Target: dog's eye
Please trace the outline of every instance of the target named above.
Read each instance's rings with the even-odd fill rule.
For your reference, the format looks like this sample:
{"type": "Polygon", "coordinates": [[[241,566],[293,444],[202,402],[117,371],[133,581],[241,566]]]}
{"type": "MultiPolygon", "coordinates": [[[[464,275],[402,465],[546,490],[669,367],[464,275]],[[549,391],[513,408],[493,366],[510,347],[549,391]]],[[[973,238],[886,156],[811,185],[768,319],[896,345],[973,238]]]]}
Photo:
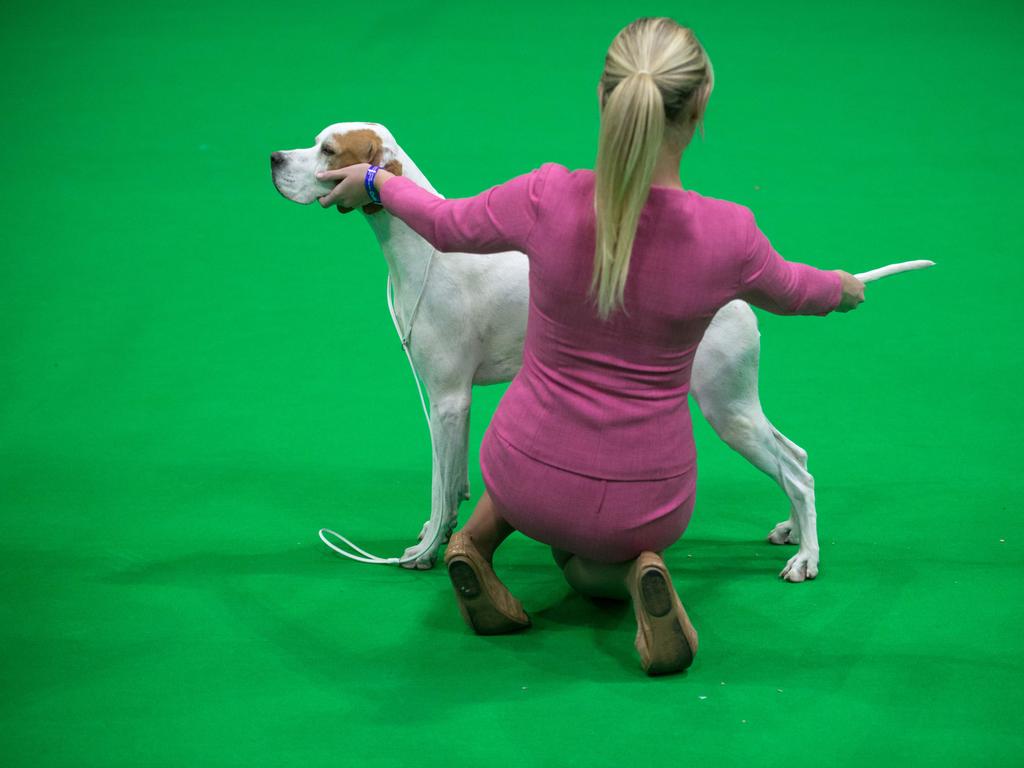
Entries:
{"type": "Polygon", "coordinates": [[[321,152],[326,155],[334,155],[335,153],[333,149],[326,145],[321,146],[321,152]]]}

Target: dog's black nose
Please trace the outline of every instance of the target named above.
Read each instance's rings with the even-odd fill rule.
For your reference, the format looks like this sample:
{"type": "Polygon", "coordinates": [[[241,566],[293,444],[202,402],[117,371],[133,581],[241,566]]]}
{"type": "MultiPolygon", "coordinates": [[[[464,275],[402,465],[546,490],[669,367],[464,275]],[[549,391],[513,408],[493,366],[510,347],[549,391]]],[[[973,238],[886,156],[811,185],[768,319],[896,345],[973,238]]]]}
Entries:
{"type": "Polygon", "coordinates": [[[270,154],[270,160],[272,165],[279,165],[283,163],[285,159],[285,155],[281,152],[276,151],[270,154]]]}

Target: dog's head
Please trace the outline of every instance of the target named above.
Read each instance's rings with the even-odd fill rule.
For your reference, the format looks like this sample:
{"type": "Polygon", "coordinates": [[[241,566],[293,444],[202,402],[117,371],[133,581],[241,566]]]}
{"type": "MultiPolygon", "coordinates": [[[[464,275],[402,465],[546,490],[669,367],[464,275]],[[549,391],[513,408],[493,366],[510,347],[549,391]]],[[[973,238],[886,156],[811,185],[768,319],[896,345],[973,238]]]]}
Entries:
{"type": "MultiPolygon", "coordinates": [[[[301,204],[309,204],[333,189],[334,182],[318,180],[315,175],[319,171],[336,169],[363,162],[379,165],[394,174],[401,175],[403,166],[396,156],[396,146],[388,131],[381,124],[350,122],[331,125],[321,131],[312,147],[273,152],[270,156],[273,183],[278,191],[286,198],[301,204]]],[[[367,213],[374,213],[382,209],[380,205],[370,203],[362,208],[367,213]]],[[[340,211],[346,213],[353,210],[339,206],[340,211]]]]}

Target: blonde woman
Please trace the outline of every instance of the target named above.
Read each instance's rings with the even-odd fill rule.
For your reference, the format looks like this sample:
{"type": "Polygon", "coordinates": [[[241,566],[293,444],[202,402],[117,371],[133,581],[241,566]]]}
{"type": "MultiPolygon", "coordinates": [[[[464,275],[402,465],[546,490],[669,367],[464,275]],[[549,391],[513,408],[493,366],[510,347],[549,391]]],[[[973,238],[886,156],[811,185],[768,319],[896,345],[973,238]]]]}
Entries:
{"type": "Polygon", "coordinates": [[[653,676],[687,669],[697,651],[697,638],[660,554],[684,533],[695,502],[696,460],[687,400],[692,357],[712,317],[725,303],[738,298],[779,314],[821,314],[852,309],[863,300],[864,284],[848,273],[783,260],[757,226],[749,208],[682,188],[680,160],[702,118],[713,87],[712,63],[692,31],[667,18],[641,18],[624,28],[612,41],[598,87],[601,122],[595,170],[572,170],[553,162],[469,198],[443,200],[404,177],[362,163],[321,175],[340,182],[320,203],[353,208],[376,200],[441,251],[488,253],[518,250],[528,254],[530,299],[522,368],[506,392],[483,439],[479,458],[486,489],[467,524],[451,538],[444,558],[466,624],[481,634],[513,632],[531,626],[529,617],[491,568],[495,550],[514,529],[550,546],[569,584],[586,595],[632,600],[638,626],[635,643],[643,669],[653,676]]]}

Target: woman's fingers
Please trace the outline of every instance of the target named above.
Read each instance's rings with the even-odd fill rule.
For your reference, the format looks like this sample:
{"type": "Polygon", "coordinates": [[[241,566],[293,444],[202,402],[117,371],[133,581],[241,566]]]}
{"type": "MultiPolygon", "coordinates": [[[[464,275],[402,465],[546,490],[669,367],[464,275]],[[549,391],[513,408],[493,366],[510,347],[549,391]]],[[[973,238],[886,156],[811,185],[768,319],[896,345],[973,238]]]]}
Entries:
{"type": "Polygon", "coordinates": [[[330,170],[317,172],[316,177],[321,180],[342,180],[349,174],[354,166],[346,166],[346,167],[330,170]]]}
{"type": "Polygon", "coordinates": [[[343,193],[342,186],[343,186],[340,182],[328,193],[318,199],[318,200],[323,208],[327,208],[333,205],[336,205],[343,193]]]}
{"type": "Polygon", "coordinates": [[[336,185],[328,192],[317,199],[324,209],[335,204],[350,210],[370,200],[361,181],[369,164],[354,164],[341,168],[317,172],[316,177],[319,181],[332,182],[336,185]]]}

